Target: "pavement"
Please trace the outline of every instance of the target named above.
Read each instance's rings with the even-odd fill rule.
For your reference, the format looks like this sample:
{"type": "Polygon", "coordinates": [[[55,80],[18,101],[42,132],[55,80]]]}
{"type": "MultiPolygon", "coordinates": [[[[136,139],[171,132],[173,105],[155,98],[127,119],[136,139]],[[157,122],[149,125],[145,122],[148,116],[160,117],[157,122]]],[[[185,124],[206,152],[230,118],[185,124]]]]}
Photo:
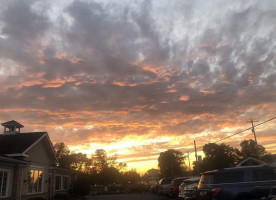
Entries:
{"type": "Polygon", "coordinates": [[[168,197],[155,194],[149,193],[136,193],[134,194],[115,194],[105,195],[87,196],[86,195],[85,200],[169,200],[169,198],[168,197]]]}

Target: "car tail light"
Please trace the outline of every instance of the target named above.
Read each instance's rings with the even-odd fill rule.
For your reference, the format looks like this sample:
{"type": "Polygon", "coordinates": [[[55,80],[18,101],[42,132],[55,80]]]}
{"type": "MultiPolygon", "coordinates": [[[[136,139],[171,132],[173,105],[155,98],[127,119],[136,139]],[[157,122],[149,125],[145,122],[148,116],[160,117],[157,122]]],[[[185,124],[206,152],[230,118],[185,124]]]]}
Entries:
{"type": "Polygon", "coordinates": [[[215,199],[216,196],[217,198],[219,194],[221,190],[222,189],[218,187],[213,189],[212,190],[212,195],[215,199]]]}
{"type": "Polygon", "coordinates": [[[177,191],[177,187],[175,186],[173,186],[172,189],[173,191],[177,191]]]}

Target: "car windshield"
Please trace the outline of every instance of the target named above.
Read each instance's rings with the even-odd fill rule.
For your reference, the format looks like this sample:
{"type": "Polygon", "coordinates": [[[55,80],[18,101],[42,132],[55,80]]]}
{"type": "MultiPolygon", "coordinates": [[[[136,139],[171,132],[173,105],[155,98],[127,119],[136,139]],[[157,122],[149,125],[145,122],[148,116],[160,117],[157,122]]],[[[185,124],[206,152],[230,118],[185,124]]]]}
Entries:
{"type": "Polygon", "coordinates": [[[214,174],[205,174],[201,176],[200,180],[200,184],[213,184],[214,178],[214,174]]]}

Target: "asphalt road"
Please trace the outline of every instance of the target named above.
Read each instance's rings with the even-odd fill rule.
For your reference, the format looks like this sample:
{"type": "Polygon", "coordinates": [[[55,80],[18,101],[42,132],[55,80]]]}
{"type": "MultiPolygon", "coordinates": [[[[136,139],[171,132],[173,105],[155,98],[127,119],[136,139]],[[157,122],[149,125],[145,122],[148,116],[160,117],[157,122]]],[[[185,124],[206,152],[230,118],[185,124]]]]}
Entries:
{"type": "Polygon", "coordinates": [[[99,195],[88,197],[87,196],[87,200],[169,200],[169,198],[165,196],[158,195],[149,193],[141,193],[143,194],[137,193],[139,194],[124,194],[106,195],[99,195]]]}

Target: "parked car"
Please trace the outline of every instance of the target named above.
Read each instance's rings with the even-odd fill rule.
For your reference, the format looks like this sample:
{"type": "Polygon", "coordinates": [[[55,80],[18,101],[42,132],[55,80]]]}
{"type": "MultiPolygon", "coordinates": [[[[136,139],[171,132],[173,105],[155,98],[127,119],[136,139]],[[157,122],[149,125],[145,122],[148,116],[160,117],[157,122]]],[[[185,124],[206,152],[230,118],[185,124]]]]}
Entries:
{"type": "Polygon", "coordinates": [[[177,178],[172,179],[170,187],[170,191],[169,196],[173,198],[176,197],[178,197],[179,193],[179,185],[184,181],[192,177],[179,177],[177,178]]]}
{"type": "Polygon", "coordinates": [[[250,166],[246,167],[241,167],[227,168],[219,170],[209,171],[202,174],[200,181],[198,185],[198,196],[200,200],[248,200],[259,199],[263,198],[268,197],[270,189],[276,184],[276,168],[268,166],[250,166]]]}
{"type": "Polygon", "coordinates": [[[179,191],[178,198],[181,199],[185,199],[184,188],[187,188],[191,186],[192,188],[192,186],[196,186],[196,188],[200,179],[200,177],[194,177],[189,179],[188,179],[182,182],[179,187],[179,191]]]}
{"type": "Polygon", "coordinates": [[[162,178],[158,183],[158,188],[157,193],[160,194],[165,195],[169,195],[170,191],[170,185],[173,178],[162,178]]]}
{"type": "Polygon", "coordinates": [[[185,198],[185,200],[196,200],[197,198],[197,188],[200,178],[201,177],[196,177],[185,181],[184,184],[185,182],[183,190],[184,195],[183,195],[185,198]]]}
{"type": "Polygon", "coordinates": [[[149,189],[151,191],[149,192],[156,193],[157,193],[158,187],[158,183],[154,183],[156,184],[152,184],[149,189]]]}

